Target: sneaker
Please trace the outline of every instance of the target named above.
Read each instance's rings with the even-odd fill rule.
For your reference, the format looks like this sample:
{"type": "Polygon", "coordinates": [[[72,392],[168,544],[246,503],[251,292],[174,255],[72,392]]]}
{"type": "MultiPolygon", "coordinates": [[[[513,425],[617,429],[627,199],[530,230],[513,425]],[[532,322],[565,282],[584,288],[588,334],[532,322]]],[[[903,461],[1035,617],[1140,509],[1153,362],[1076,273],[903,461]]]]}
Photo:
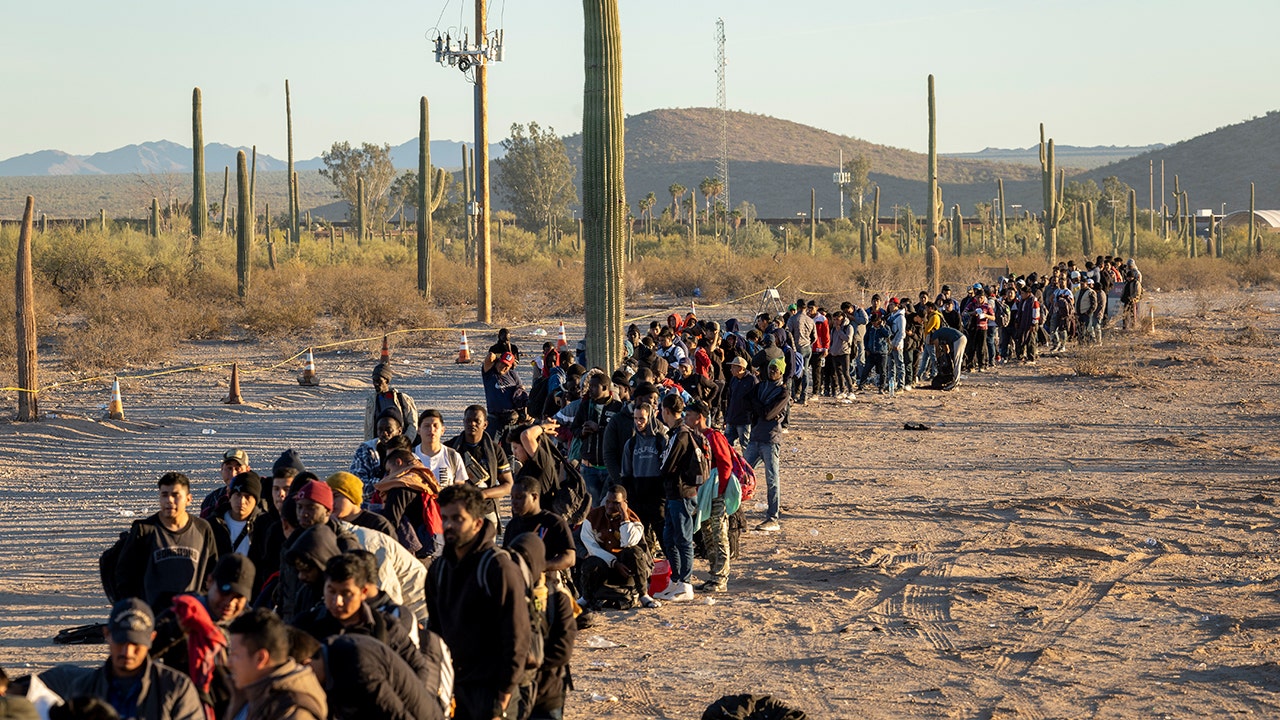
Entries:
{"type": "Polygon", "coordinates": [[[672,602],[685,602],[694,600],[694,589],[690,583],[672,583],[675,588],[675,592],[671,593],[666,599],[672,602]]]}
{"type": "Polygon", "coordinates": [[[757,525],[755,529],[762,532],[776,532],[780,530],[780,523],[776,520],[767,520],[757,525]]]}
{"type": "Polygon", "coordinates": [[[667,601],[671,600],[672,596],[676,594],[681,583],[672,581],[662,590],[652,595],[652,598],[659,600],[667,601]]]}
{"type": "Polygon", "coordinates": [[[715,593],[727,591],[727,583],[713,580],[708,580],[699,587],[699,591],[706,593],[715,593]]]}
{"type": "Polygon", "coordinates": [[[661,602],[647,594],[640,597],[640,605],[645,608],[656,609],[661,607],[661,602]]]}

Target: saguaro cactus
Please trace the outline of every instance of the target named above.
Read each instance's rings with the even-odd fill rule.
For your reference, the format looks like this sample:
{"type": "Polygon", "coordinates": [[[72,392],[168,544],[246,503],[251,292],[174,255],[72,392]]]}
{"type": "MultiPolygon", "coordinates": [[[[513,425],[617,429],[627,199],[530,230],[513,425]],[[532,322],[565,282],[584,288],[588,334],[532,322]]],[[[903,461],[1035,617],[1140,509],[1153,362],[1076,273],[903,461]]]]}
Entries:
{"type": "Polygon", "coordinates": [[[17,254],[15,289],[18,386],[23,389],[18,392],[18,421],[30,422],[38,420],[38,373],[37,336],[34,300],[34,280],[32,264],[32,241],[34,206],[34,198],[27,195],[20,231],[17,254]]]}
{"type": "Polygon", "coordinates": [[[470,212],[472,197],[472,178],[470,170],[468,147],[464,144],[462,148],[462,175],[463,181],[462,204],[463,216],[465,231],[465,237],[464,254],[469,265],[475,263],[474,248],[474,229],[470,212]]]}
{"type": "Polygon", "coordinates": [[[816,189],[811,187],[811,204],[809,216],[810,224],[809,243],[808,250],[810,255],[815,254],[816,232],[816,189]]]}
{"type": "Polygon", "coordinates": [[[153,197],[151,205],[150,226],[150,235],[155,238],[158,238],[160,234],[160,212],[158,199],[153,197]]]}
{"type": "Polygon", "coordinates": [[[959,204],[954,204],[952,210],[952,220],[951,227],[954,250],[956,257],[961,257],[963,248],[963,218],[959,204]]]}
{"type": "Polygon", "coordinates": [[[418,170],[419,185],[416,199],[417,285],[419,293],[425,298],[430,298],[431,290],[430,238],[432,231],[431,209],[428,204],[431,193],[429,114],[429,106],[427,97],[423,95],[420,99],[420,124],[418,170]]]}
{"type": "MultiPolygon", "coordinates": [[[[1128,195],[1129,229],[1129,258],[1137,258],[1137,210],[1136,191],[1130,187],[1128,195]]],[[[1192,241],[1194,246],[1194,237],[1192,241]]]]}
{"type": "Polygon", "coordinates": [[[202,100],[200,87],[193,89],[192,112],[193,140],[193,194],[191,210],[191,234],[198,239],[203,237],[206,229],[208,212],[206,188],[204,147],[202,125],[202,100]]]}
{"type": "Polygon", "coordinates": [[[585,301],[587,354],[591,365],[611,369],[619,364],[623,349],[625,242],[628,205],[625,192],[624,171],[625,158],[620,25],[617,0],[583,0],[584,24],[583,194],[584,294],[585,301]]]}
{"type": "Polygon", "coordinates": [[[365,205],[366,201],[364,183],[362,176],[357,176],[357,201],[355,211],[355,219],[357,227],[356,232],[357,245],[362,244],[366,236],[365,213],[365,205]]]}
{"type": "Polygon", "coordinates": [[[934,76],[930,73],[928,80],[928,206],[926,237],[926,280],[931,296],[938,296],[940,289],[940,279],[939,254],[936,250],[937,236],[939,222],[938,199],[939,195],[938,178],[938,165],[936,135],[936,112],[934,76]]]}
{"type": "Polygon", "coordinates": [[[873,200],[872,207],[873,217],[869,229],[869,239],[871,247],[871,257],[873,263],[877,263],[879,258],[878,245],[878,239],[881,233],[879,221],[880,203],[880,189],[877,184],[873,192],[873,200]]]}
{"type": "Polygon", "coordinates": [[[861,264],[865,265],[868,257],[868,223],[864,220],[859,221],[859,252],[861,264]]]}
{"type": "Polygon", "coordinates": [[[222,195],[221,212],[221,225],[220,230],[221,234],[226,235],[227,231],[228,212],[229,176],[229,167],[224,166],[224,191],[222,195]]]}
{"type": "Polygon", "coordinates": [[[294,168],[294,156],[290,90],[288,78],[285,80],[287,135],[287,164],[289,191],[289,231],[288,242],[296,244],[300,238],[298,222],[299,212],[297,204],[297,178],[294,168]]]}
{"type": "Polygon", "coordinates": [[[237,189],[238,197],[236,266],[238,282],[237,286],[238,296],[243,299],[248,295],[250,276],[250,250],[254,229],[254,220],[250,196],[248,170],[244,151],[237,151],[237,189]]]}
{"type": "Polygon", "coordinates": [[[103,235],[107,233],[107,221],[105,213],[105,209],[100,208],[100,231],[103,235]]]}
{"type": "Polygon", "coordinates": [[[1082,254],[1088,257],[1091,253],[1089,219],[1088,202],[1081,202],[1078,207],[1078,217],[1080,228],[1080,237],[1082,254]]]}
{"type": "Polygon", "coordinates": [[[1063,211],[1063,195],[1065,188],[1065,170],[1058,178],[1055,160],[1054,140],[1049,138],[1046,145],[1044,125],[1040,123],[1040,157],[1042,172],[1042,188],[1044,211],[1042,220],[1046,257],[1050,266],[1056,265],[1057,239],[1057,229],[1062,219],[1063,211]]]}

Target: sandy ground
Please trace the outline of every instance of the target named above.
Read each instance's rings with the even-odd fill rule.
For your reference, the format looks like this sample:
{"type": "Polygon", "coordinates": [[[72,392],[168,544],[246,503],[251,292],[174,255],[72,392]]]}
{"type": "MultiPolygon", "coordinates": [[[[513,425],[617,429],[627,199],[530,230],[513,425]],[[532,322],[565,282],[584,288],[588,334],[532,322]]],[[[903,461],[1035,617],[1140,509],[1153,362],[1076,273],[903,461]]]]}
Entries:
{"type": "MultiPolygon", "coordinates": [[[[608,614],[580,636],[567,717],[697,718],[709,702],[729,692],[771,693],[818,718],[1006,718],[1273,716],[1280,714],[1277,503],[1280,462],[1276,292],[1223,295],[1157,295],[1158,331],[1114,337],[1100,354],[1069,350],[1063,357],[968,377],[955,393],[920,391],[890,399],[868,394],[850,406],[819,399],[796,411],[783,448],[783,531],[747,535],[727,593],[686,606],[608,614]],[[929,432],[904,431],[907,420],[933,425],[929,432]]],[[[320,388],[299,388],[293,367],[245,379],[245,406],[225,406],[225,371],[174,375],[125,385],[126,421],[104,421],[105,387],[77,387],[46,398],[44,410],[57,416],[37,425],[0,425],[0,663],[20,673],[60,662],[100,660],[104,646],[60,647],[49,641],[58,628],[102,619],[107,608],[97,580],[96,556],[131,519],[152,512],[155,480],[163,470],[180,469],[196,480],[198,497],[215,487],[218,458],[226,447],[242,447],[263,467],[289,446],[323,474],[345,467],[359,439],[372,349],[319,356],[320,388]]],[[[444,412],[455,432],[464,406],[481,400],[478,365],[454,365],[455,346],[394,349],[398,386],[444,412]]],[[[190,348],[185,357],[199,361],[270,356],[269,348],[222,343],[190,348]]],[[[532,351],[542,341],[520,330],[519,344],[532,351]]]]}

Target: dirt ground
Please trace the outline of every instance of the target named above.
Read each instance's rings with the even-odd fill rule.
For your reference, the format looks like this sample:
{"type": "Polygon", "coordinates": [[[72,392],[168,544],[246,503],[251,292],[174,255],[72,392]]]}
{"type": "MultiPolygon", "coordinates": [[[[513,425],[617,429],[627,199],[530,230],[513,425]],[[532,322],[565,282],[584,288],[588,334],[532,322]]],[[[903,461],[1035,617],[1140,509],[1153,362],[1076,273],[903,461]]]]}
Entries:
{"type": "MultiPolygon", "coordinates": [[[[567,718],[693,718],[721,694],[770,693],[817,718],[1017,718],[1280,716],[1277,499],[1280,495],[1278,293],[1268,293],[1156,294],[1157,328],[1153,334],[1115,334],[1101,350],[1071,350],[1036,365],[967,376],[955,392],[916,391],[890,400],[870,393],[850,406],[819,398],[796,410],[782,449],[783,531],[747,535],[727,593],[686,605],[608,614],[580,634],[567,718]],[[903,422],[926,422],[928,432],[905,431],[903,422]]],[[[226,371],[179,374],[125,384],[126,421],[102,420],[108,391],[101,385],[70,387],[44,399],[45,423],[0,425],[0,665],[20,674],[62,662],[100,662],[104,646],[61,647],[49,640],[59,628],[101,620],[107,607],[97,579],[96,557],[130,520],[153,512],[155,480],[163,470],[179,469],[194,478],[197,498],[216,486],[220,452],[240,446],[264,469],[283,449],[294,446],[321,475],[345,468],[359,440],[372,349],[318,356],[321,387],[299,387],[294,366],[245,378],[243,406],[225,406],[226,371]]],[[[478,365],[453,365],[456,344],[393,349],[397,385],[414,395],[420,408],[440,407],[456,432],[465,405],[482,401],[478,365]]],[[[188,362],[267,357],[272,349],[229,342],[194,346],[183,354],[188,362]]],[[[513,333],[527,352],[542,344],[525,329],[513,333]]]]}

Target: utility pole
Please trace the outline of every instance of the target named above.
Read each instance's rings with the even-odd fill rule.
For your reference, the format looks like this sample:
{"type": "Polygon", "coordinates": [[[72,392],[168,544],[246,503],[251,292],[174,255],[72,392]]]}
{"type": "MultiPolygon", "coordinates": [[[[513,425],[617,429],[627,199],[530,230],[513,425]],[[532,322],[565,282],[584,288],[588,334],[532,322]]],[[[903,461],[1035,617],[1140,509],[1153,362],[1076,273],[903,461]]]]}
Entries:
{"type": "Polygon", "coordinates": [[[468,34],[459,42],[447,34],[432,30],[435,60],[445,66],[456,67],[465,74],[473,71],[474,93],[475,157],[472,169],[475,180],[472,192],[474,196],[466,213],[476,218],[477,320],[482,323],[491,322],[491,273],[489,145],[487,109],[487,64],[503,60],[503,29],[489,35],[484,0],[475,0],[476,41],[473,45],[468,34]]]}

